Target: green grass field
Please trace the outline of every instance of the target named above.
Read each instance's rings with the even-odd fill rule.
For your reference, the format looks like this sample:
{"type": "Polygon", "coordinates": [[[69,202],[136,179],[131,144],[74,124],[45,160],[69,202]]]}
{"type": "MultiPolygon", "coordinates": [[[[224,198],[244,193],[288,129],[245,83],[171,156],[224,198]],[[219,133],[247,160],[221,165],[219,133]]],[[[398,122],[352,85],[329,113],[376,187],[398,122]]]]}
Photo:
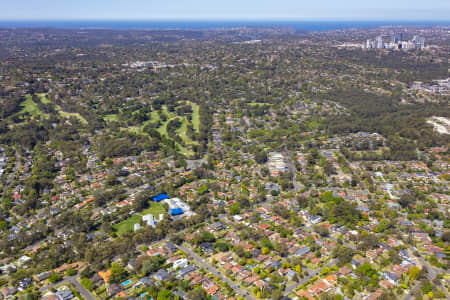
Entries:
{"type": "Polygon", "coordinates": [[[134,224],[139,223],[142,219],[143,218],[139,215],[136,214],[118,224],[114,225],[113,227],[119,235],[120,235],[126,232],[132,232],[134,229],[134,224]]]}
{"type": "Polygon", "coordinates": [[[193,109],[192,118],[192,124],[195,131],[198,131],[199,129],[200,120],[199,117],[199,106],[195,103],[189,102],[191,105],[193,109]]]}
{"type": "Polygon", "coordinates": [[[139,213],[134,214],[134,215],[127,219],[113,226],[116,232],[120,235],[126,232],[132,232],[134,229],[134,224],[139,223],[141,222],[142,218],[143,215],[152,214],[156,219],[159,218],[159,214],[164,214],[166,211],[162,204],[158,203],[152,202],[150,206],[150,207],[139,213]]]}
{"type": "Polygon", "coordinates": [[[104,116],[104,120],[108,122],[113,121],[117,121],[118,119],[118,114],[109,114],[104,116]]]}
{"type": "Polygon", "coordinates": [[[36,94],[39,96],[42,103],[47,104],[51,103],[51,101],[47,98],[47,94],[46,93],[42,93],[40,94],[36,94]]]}
{"type": "MultiPolygon", "coordinates": [[[[40,116],[44,118],[49,118],[48,114],[42,112],[39,108],[38,104],[33,101],[31,95],[27,95],[25,101],[20,105],[24,108],[18,113],[21,114],[28,113],[33,116],[40,116]]],[[[81,123],[86,124],[88,123],[86,119],[82,117],[79,113],[71,113],[65,112],[61,110],[60,106],[56,105],[55,107],[61,117],[65,118],[74,117],[78,119],[81,123]]],[[[42,93],[40,94],[36,94],[40,97],[40,101],[45,104],[48,104],[52,102],[47,98],[47,94],[46,93],[42,93]]]]}
{"type": "Polygon", "coordinates": [[[152,202],[151,206],[138,214],[142,216],[149,214],[151,214],[156,218],[158,218],[160,214],[163,214],[167,211],[161,203],[152,202]]]}
{"type": "Polygon", "coordinates": [[[27,113],[34,117],[39,116],[44,118],[48,118],[50,116],[49,115],[44,113],[40,110],[38,106],[32,99],[31,95],[27,95],[25,101],[21,103],[22,109],[19,113],[19,114],[23,114],[27,113]]]}
{"type": "Polygon", "coordinates": [[[58,109],[60,115],[65,118],[73,117],[78,119],[81,123],[86,124],[88,123],[86,119],[82,117],[79,113],[70,113],[62,111],[58,109]]]}
{"type": "MultiPolygon", "coordinates": [[[[154,123],[161,121],[160,126],[156,129],[161,135],[168,136],[167,130],[167,126],[170,121],[175,118],[180,118],[182,124],[176,131],[186,145],[193,145],[198,143],[187,136],[187,127],[189,123],[187,117],[183,117],[177,116],[176,112],[170,112],[165,104],[163,105],[161,110],[153,110],[150,114],[150,120],[143,122],[139,127],[133,126],[125,128],[124,126],[121,130],[131,131],[130,132],[143,134],[145,126],[149,124],[154,123]],[[167,116],[166,121],[162,122],[160,115],[161,111],[167,116]]],[[[198,131],[200,122],[199,117],[199,107],[197,104],[187,101],[193,108],[192,119],[192,125],[195,131],[198,131]]],[[[195,153],[188,147],[183,146],[176,142],[179,152],[187,156],[193,155],[195,153]]],[[[107,121],[117,120],[118,115],[114,114],[104,116],[104,120],[107,121]]]]}
{"type": "Polygon", "coordinates": [[[253,102],[251,103],[247,103],[248,105],[253,106],[262,106],[266,105],[271,106],[274,104],[269,103],[253,102]]]}

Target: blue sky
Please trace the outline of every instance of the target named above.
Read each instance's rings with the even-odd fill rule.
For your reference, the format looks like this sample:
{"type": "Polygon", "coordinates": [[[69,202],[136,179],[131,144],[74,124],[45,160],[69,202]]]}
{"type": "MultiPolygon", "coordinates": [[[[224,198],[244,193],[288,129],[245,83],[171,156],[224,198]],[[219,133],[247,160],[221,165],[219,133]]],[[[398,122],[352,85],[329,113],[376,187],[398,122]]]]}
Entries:
{"type": "Polygon", "coordinates": [[[164,0],[160,1],[152,0],[0,0],[0,20],[57,20],[70,19],[74,20],[99,19],[149,20],[170,19],[238,20],[245,20],[249,19],[262,20],[266,19],[273,20],[437,20],[450,21],[450,0],[290,0],[164,0]]]}

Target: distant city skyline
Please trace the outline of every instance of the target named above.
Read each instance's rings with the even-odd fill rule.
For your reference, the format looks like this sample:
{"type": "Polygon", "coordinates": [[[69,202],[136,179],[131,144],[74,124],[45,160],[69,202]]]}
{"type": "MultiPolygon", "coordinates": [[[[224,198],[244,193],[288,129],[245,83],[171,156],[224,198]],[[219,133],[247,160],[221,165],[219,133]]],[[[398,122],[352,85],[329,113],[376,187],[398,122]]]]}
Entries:
{"type": "Polygon", "coordinates": [[[300,20],[375,20],[379,21],[400,20],[410,21],[417,20],[450,21],[450,0],[432,0],[426,1],[420,0],[382,0],[374,1],[344,0],[340,1],[328,0],[305,1],[301,0],[234,0],[222,1],[200,0],[167,0],[163,1],[143,0],[88,0],[67,1],[43,0],[37,1],[23,0],[7,1],[2,2],[0,13],[0,21],[13,20],[300,20]]]}

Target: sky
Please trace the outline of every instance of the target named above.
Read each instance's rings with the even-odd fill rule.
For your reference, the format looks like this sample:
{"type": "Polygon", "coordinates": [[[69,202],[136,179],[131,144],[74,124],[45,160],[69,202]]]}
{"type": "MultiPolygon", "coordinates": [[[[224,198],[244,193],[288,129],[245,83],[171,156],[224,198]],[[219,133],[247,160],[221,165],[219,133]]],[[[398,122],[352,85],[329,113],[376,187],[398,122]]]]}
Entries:
{"type": "Polygon", "coordinates": [[[170,20],[304,20],[411,20],[450,21],[450,0],[0,0],[0,21],[11,20],[170,20]]]}

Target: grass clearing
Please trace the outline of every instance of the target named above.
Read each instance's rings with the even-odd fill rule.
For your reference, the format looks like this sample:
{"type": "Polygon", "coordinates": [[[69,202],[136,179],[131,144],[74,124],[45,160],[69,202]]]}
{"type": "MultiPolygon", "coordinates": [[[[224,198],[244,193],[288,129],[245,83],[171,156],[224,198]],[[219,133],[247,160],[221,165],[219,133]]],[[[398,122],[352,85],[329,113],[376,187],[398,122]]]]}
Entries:
{"type": "Polygon", "coordinates": [[[129,218],[119,223],[120,224],[113,225],[113,227],[119,235],[120,235],[127,232],[132,232],[134,229],[134,224],[139,223],[142,219],[143,218],[139,215],[135,214],[129,218]]]}
{"type": "Polygon", "coordinates": [[[182,139],[185,144],[190,144],[190,145],[194,144],[198,144],[198,142],[193,140],[189,137],[187,135],[187,126],[189,123],[189,122],[186,117],[182,117],[184,118],[181,118],[181,125],[176,131],[177,133],[182,139]]]}
{"type": "Polygon", "coordinates": [[[270,103],[258,102],[254,102],[250,103],[247,103],[247,105],[252,106],[262,106],[266,105],[270,106],[274,105],[270,103]]]}
{"type": "Polygon", "coordinates": [[[164,207],[161,203],[151,202],[150,207],[139,213],[137,213],[133,215],[127,219],[117,224],[113,225],[114,230],[120,235],[127,232],[131,232],[134,231],[134,224],[139,223],[141,222],[143,214],[144,215],[151,214],[157,219],[158,219],[160,214],[164,214],[166,211],[164,207]]]}
{"type": "Polygon", "coordinates": [[[193,109],[192,118],[192,124],[195,131],[198,131],[199,129],[200,122],[199,113],[199,105],[198,105],[195,103],[189,102],[191,105],[193,109]]]}
{"type": "Polygon", "coordinates": [[[27,95],[26,98],[26,100],[20,104],[23,107],[19,114],[23,114],[27,113],[34,117],[36,116],[40,116],[48,119],[49,115],[42,112],[39,108],[37,104],[32,100],[32,96],[31,95],[27,95]]]}
{"type": "Polygon", "coordinates": [[[58,109],[59,113],[62,117],[67,118],[73,117],[78,119],[81,123],[86,124],[88,124],[87,120],[84,118],[78,113],[71,113],[65,112],[61,110],[58,109]]]}
{"type": "Polygon", "coordinates": [[[48,104],[52,102],[47,98],[47,94],[45,93],[39,93],[41,94],[36,94],[39,96],[42,103],[47,104],[48,104]]]}
{"type": "Polygon", "coordinates": [[[152,202],[149,208],[146,209],[139,213],[139,215],[144,216],[142,215],[152,214],[155,218],[159,218],[160,213],[161,214],[163,214],[167,211],[161,203],[152,202]]]}
{"type": "MultiPolygon", "coordinates": [[[[31,95],[27,95],[25,101],[20,105],[24,108],[18,113],[21,114],[28,113],[33,116],[40,116],[45,118],[49,118],[49,114],[43,113],[40,109],[37,103],[34,102],[31,95]]],[[[77,118],[81,123],[86,124],[88,123],[86,119],[82,117],[79,113],[70,113],[62,111],[60,105],[55,105],[55,109],[57,110],[59,115],[64,118],[68,118],[73,117],[77,118]]],[[[40,100],[43,104],[50,104],[51,102],[47,97],[47,93],[36,94],[39,96],[40,100]]]]}
{"type": "Polygon", "coordinates": [[[109,114],[104,116],[104,120],[108,122],[113,121],[117,121],[118,119],[118,114],[109,114]]]}

